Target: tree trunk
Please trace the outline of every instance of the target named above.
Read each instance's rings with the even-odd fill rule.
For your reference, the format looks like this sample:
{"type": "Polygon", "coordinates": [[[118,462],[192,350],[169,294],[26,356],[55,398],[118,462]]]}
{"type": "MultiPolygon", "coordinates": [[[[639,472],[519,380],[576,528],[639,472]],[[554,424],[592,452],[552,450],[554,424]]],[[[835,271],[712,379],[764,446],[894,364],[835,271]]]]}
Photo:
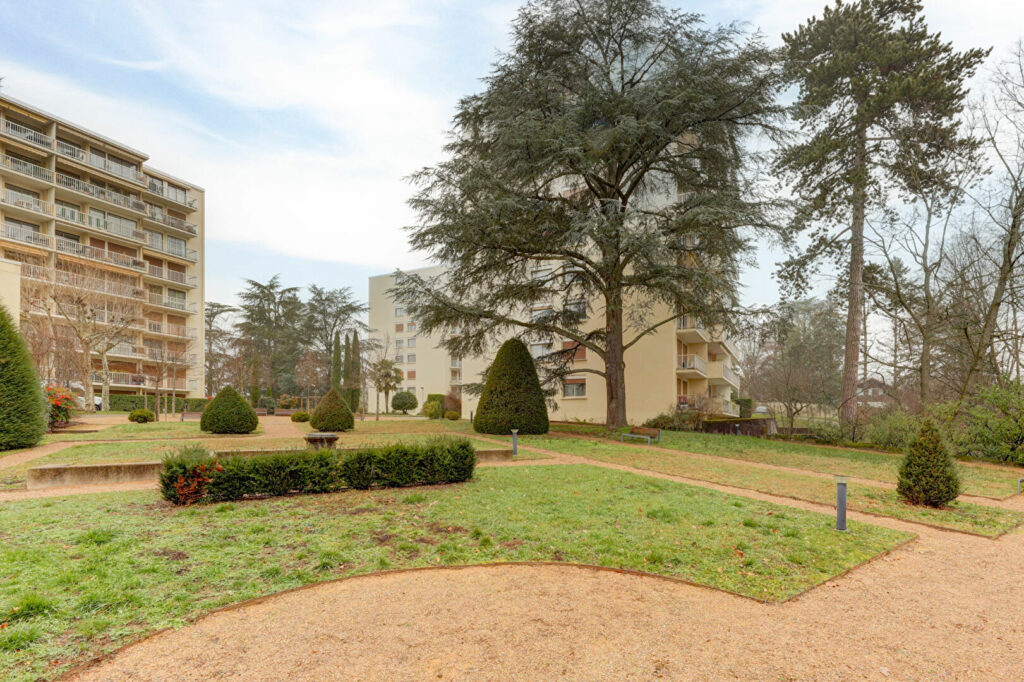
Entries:
{"type": "Polygon", "coordinates": [[[848,315],[846,328],[844,365],[842,382],[840,418],[843,425],[855,427],[857,416],[857,392],[860,337],[864,314],[864,291],[863,280],[864,258],[864,227],[867,197],[866,188],[867,183],[866,154],[866,130],[858,130],[853,194],[848,302],[848,315]]]}
{"type": "Polygon", "coordinates": [[[605,376],[607,405],[606,414],[606,424],[610,427],[621,427],[627,424],[626,412],[625,373],[623,342],[623,308],[620,292],[606,297],[606,337],[605,376]]]}
{"type": "Polygon", "coordinates": [[[376,393],[376,408],[375,421],[379,421],[380,410],[379,401],[380,393],[378,390],[376,393]]]}
{"type": "Polygon", "coordinates": [[[101,363],[103,375],[103,379],[101,393],[101,407],[102,411],[109,411],[110,381],[110,376],[108,358],[106,352],[101,354],[101,363]]]}

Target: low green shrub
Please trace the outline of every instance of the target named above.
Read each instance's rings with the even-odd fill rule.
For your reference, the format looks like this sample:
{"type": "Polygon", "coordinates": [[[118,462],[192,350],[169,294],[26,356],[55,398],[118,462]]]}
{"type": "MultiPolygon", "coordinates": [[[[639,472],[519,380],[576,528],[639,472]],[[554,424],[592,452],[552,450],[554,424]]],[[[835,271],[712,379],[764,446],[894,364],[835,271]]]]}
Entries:
{"type": "Polygon", "coordinates": [[[414,393],[407,391],[399,391],[391,398],[391,406],[393,410],[400,411],[404,414],[408,414],[408,410],[414,410],[418,406],[418,402],[414,393]]]}
{"type": "Polygon", "coordinates": [[[318,493],[336,491],[346,485],[358,489],[367,489],[374,486],[391,487],[459,482],[471,479],[476,461],[475,450],[467,438],[439,437],[421,443],[411,444],[397,443],[354,451],[345,455],[335,450],[305,450],[277,452],[251,456],[226,456],[215,460],[203,447],[192,446],[165,457],[160,475],[161,493],[170,502],[181,505],[197,502],[221,502],[255,496],[277,496],[295,493],[318,493]]]}
{"type": "Polygon", "coordinates": [[[649,428],[656,428],[664,430],[681,431],[694,431],[699,430],[702,419],[700,413],[693,411],[681,411],[674,409],[649,419],[642,425],[649,428]]]}
{"type": "Polygon", "coordinates": [[[456,421],[460,419],[460,414],[453,410],[449,410],[444,413],[444,418],[451,421],[456,421]]]}
{"type": "Polygon", "coordinates": [[[140,424],[149,423],[155,421],[155,414],[151,411],[147,409],[137,409],[130,412],[127,419],[131,422],[140,424]]]}
{"type": "Polygon", "coordinates": [[[350,430],[354,427],[354,417],[349,407],[336,389],[332,388],[321,400],[311,415],[310,422],[313,428],[321,432],[338,432],[350,430]]]}
{"type": "Polygon", "coordinates": [[[841,427],[838,423],[829,421],[812,421],[808,427],[812,436],[819,441],[827,444],[836,445],[841,445],[850,441],[848,432],[841,427]]]}
{"type": "Polygon", "coordinates": [[[292,422],[296,422],[300,423],[309,422],[311,418],[310,414],[308,412],[300,410],[292,414],[290,418],[292,422]]]}
{"type": "Polygon", "coordinates": [[[733,400],[739,407],[740,418],[751,418],[753,413],[753,398],[737,398],[733,400]]]}
{"type": "MultiPolygon", "coordinates": [[[[123,411],[130,412],[137,409],[145,409],[154,410],[156,401],[153,396],[143,395],[110,394],[109,399],[109,410],[114,411],[123,411]]],[[[162,412],[177,411],[202,412],[209,401],[205,398],[184,398],[178,397],[172,400],[171,396],[161,396],[161,404],[162,412]]]]}
{"type": "Polygon", "coordinates": [[[865,441],[877,446],[902,450],[908,447],[916,438],[921,425],[918,418],[901,410],[890,410],[870,416],[863,430],[863,437],[865,441]]]}
{"type": "Polygon", "coordinates": [[[220,434],[242,434],[254,432],[258,425],[258,418],[252,407],[230,386],[226,386],[206,405],[200,420],[200,429],[205,432],[220,434]]]}
{"type": "Polygon", "coordinates": [[[111,394],[109,397],[109,406],[111,411],[132,411],[140,409],[148,409],[155,401],[148,396],[138,395],[129,395],[111,394]]]}
{"type": "Polygon", "coordinates": [[[273,397],[269,396],[264,396],[259,398],[257,405],[257,407],[262,408],[267,410],[268,414],[273,414],[277,406],[277,401],[273,397]]]}
{"type": "Polygon", "coordinates": [[[940,434],[931,421],[927,418],[923,423],[916,439],[910,444],[899,471],[897,489],[898,494],[909,503],[934,507],[942,507],[956,499],[961,491],[961,485],[955,463],[943,444],[940,434]]]}
{"type": "Polygon", "coordinates": [[[442,403],[435,400],[424,403],[423,414],[429,419],[440,419],[443,415],[443,410],[442,403]]]}
{"type": "Polygon", "coordinates": [[[1024,465],[1024,385],[1012,381],[1003,386],[984,387],[978,391],[975,404],[966,411],[963,421],[963,431],[956,437],[958,454],[995,461],[1024,465]]]}

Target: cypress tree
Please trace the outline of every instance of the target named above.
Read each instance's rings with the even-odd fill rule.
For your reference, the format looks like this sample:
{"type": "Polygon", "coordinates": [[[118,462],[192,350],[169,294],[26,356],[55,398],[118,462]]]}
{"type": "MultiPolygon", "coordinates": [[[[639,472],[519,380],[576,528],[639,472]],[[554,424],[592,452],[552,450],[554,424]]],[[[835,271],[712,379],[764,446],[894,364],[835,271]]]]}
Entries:
{"type": "Polygon", "coordinates": [[[911,443],[899,471],[897,491],[900,496],[909,503],[934,507],[942,507],[956,499],[962,490],[955,463],[944,446],[939,433],[930,420],[925,420],[916,439],[911,443]]]}
{"type": "Polygon", "coordinates": [[[336,331],[334,337],[332,352],[330,382],[330,389],[341,391],[341,354],[340,333],[336,331]]]}
{"type": "Polygon", "coordinates": [[[48,419],[46,401],[24,340],[15,327],[12,318],[3,305],[0,305],[0,451],[35,446],[46,432],[48,419]]]}
{"type": "Polygon", "coordinates": [[[350,381],[351,400],[348,401],[351,409],[358,411],[360,404],[362,380],[361,371],[361,359],[359,339],[356,331],[353,331],[351,348],[350,381]]]}
{"type": "Polygon", "coordinates": [[[514,428],[523,434],[541,434],[549,432],[549,423],[544,396],[533,359],[526,345],[518,339],[513,338],[505,342],[499,350],[488,372],[478,409],[474,419],[474,428],[476,432],[506,435],[514,428]]]}

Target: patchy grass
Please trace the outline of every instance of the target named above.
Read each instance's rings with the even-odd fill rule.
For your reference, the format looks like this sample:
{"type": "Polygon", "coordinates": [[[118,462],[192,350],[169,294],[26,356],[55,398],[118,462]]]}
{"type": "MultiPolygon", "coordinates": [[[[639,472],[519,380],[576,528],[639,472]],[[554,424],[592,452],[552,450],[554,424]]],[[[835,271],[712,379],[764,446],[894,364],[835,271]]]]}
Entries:
{"type": "Polygon", "coordinates": [[[155,493],[141,492],[15,502],[0,506],[0,567],[0,618],[9,623],[0,642],[0,668],[14,681],[51,677],[69,666],[164,627],[181,625],[219,606],[313,582],[393,568],[529,560],[569,561],[650,571],[770,601],[789,598],[913,536],[866,524],[851,523],[850,533],[833,532],[829,516],[746,499],[697,487],[584,465],[552,466],[479,470],[473,482],[455,486],[340,493],[178,508],[161,503],[155,493]]]}
{"type": "MultiPolygon", "coordinates": [[[[831,505],[835,505],[835,483],[828,478],[791,472],[773,470],[723,458],[705,458],[665,452],[646,447],[563,437],[521,436],[521,444],[628,466],[831,505]]],[[[960,501],[943,510],[909,505],[903,502],[892,489],[851,483],[848,492],[848,505],[850,509],[992,537],[997,536],[1024,522],[1024,513],[960,501]]]]}
{"type": "MultiPolygon", "coordinates": [[[[239,436],[231,434],[218,435],[201,432],[198,420],[182,422],[155,422],[144,424],[137,424],[128,422],[126,417],[126,423],[110,427],[102,428],[98,431],[90,433],[82,432],[66,432],[46,435],[42,443],[53,442],[111,440],[194,438],[238,438],[239,436]]],[[[262,422],[252,435],[257,435],[263,432],[262,422]]]]}
{"type": "MultiPolygon", "coordinates": [[[[778,441],[753,437],[692,432],[663,431],[661,447],[696,453],[797,468],[821,473],[842,474],[896,484],[902,454],[822,446],[788,441],[778,441]]],[[[1000,499],[1016,494],[1018,478],[1024,475],[1021,469],[963,462],[958,462],[965,493],[1000,499]]],[[[555,430],[570,433],[576,433],[619,440],[618,431],[611,431],[602,426],[566,426],[558,425],[555,430]]]]}

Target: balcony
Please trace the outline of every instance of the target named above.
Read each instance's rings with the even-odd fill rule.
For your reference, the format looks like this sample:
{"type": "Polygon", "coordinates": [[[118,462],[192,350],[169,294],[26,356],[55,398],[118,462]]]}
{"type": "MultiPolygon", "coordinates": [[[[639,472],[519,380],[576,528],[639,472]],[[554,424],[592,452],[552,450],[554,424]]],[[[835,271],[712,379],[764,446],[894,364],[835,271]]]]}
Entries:
{"type": "Polygon", "coordinates": [[[177,204],[193,210],[197,209],[197,204],[196,200],[185,197],[181,197],[172,192],[165,183],[155,178],[146,175],[146,188],[151,193],[171,201],[177,204]]]}
{"type": "Polygon", "coordinates": [[[3,195],[3,203],[15,207],[38,214],[49,216],[54,216],[54,204],[29,195],[10,189],[6,189],[3,195]]]}
{"type": "Polygon", "coordinates": [[[185,327],[185,326],[173,324],[165,324],[161,322],[147,321],[147,326],[145,331],[152,334],[160,334],[180,338],[197,339],[197,333],[195,329],[185,327]]]}
{"type": "Polygon", "coordinates": [[[56,184],[70,190],[126,209],[145,214],[146,206],[144,202],[133,197],[116,192],[78,179],[57,171],[56,176],[56,184]]]}
{"type": "Polygon", "coordinates": [[[725,333],[720,330],[715,330],[711,336],[711,343],[718,345],[722,351],[728,354],[733,358],[739,358],[739,352],[733,341],[725,335],[725,333]]]}
{"type": "Polygon", "coordinates": [[[139,230],[92,215],[88,215],[74,208],[58,205],[54,214],[57,219],[72,224],[84,226],[120,237],[140,242],[145,241],[145,233],[139,230]]]}
{"type": "Polygon", "coordinates": [[[193,263],[198,262],[198,254],[196,250],[190,249],[183,247],[175,247],[165,246],[161,243],[153,241],[146,241],[145,248],[170,256],[187,260],[193,263]]]}
{"type": "Polygon", "coordinates": [[[681,375],[685,375],[702,378],[707,376],[707,361],[699,355],[691,354],[677,356],[677,373],[681,375]]]}
{"type": "Polygon", "coordinates": [[[737,405],[730,400],[704,395],[680,395],[677,399],[677,410],[698,412],[702,414],[711,415],[721,415],[739,417],[739,409],[737,405]]]}
{"type": "Polygon", "coordinates": [[[197,286],[197,278],[182,272],[162,268],[162,267],[150,264],[148,267],[147,275],[166,281],[172,282],[186,286],[193,287],[197,286]]]}
{"type": "Polygon", "coordinates": [[[134,257],[82,244],[78,242],[60,237],[55,237],[56,251],[100,262],[143,271],[146,265],[145,261],[134,257]]]}
{"type": "Polygon", "coordinates": [[[3,155],[0,159],[0,166],[25,176],[47,183],[53,182],[53,172],[41,166],[11,156],[3,155]]]}
{"type": "Polygon", "coordinates": [[[110,162],[109,160],[95,156],[76,146],[57,140],[55,148],[58,154],[62,156],[140,185],[146,186],[146,175],[137,169],[110,162]]]}
{"type": "MultiPolygon", "coordinates": [[[[36,265],[22,264],[22,276],[26,278],[58,285],[74,289],[83,289],[112,296],[142,301],[145,293],[143,289],[129,284],[78,275],[61,270],[36,265]]],[[[98,317],[99,321],[104,322],[98,317]]]]}
{"type": "Polygon", "coordinates": [[[197,313],[197,306],[195,302],[189,302],[181,300],[162,296],[161,294],[150,292],[148,298],[148,303],[152,305],[160,306],[191,313],[197,313]]]}
{"type": "Polygon", "coordinates": [[[27,127],[5,119],[3,128],[3,132],[8,135],[44,148],[52,151],[54,142],[53,138],[27,127]]]}
{"type": "Polygon", "coordinates": [[[740,384],[739,377],[727,361],[717,361],[709,363],[708,377],[710,382],[717,385],[727,384],[738,389],[740,384]]]}
{"type": "Polygon", "coordinates": [[[198,228],[194,225],[178,218],[164,214],[158,213],[150,210],[147,214],[147,219],[160,225],[186,232],[192,235],[198,235],[198,228]]]}
{"type": "Polygon", "coordinates": [[[110,355],[140,359],[146,356],[146,349],[143,347],[135,346],[128,342],[120,343],[113,347],[108,353],[110,355]]]}
{"type": "Polygon", "coordinates": [[[31,245],[36,247],[49,249],[53,249],[53,237],[39,232],[9,223],[5,223],[0,234],[3,238],[31,245]]]}
{"type": "Polygon", "coordinates": [[[677,337],[686,343],[705,343],[709,341],[709,336],[707,331],[693,315],[683,315],[676,321],[677,337]]]}

